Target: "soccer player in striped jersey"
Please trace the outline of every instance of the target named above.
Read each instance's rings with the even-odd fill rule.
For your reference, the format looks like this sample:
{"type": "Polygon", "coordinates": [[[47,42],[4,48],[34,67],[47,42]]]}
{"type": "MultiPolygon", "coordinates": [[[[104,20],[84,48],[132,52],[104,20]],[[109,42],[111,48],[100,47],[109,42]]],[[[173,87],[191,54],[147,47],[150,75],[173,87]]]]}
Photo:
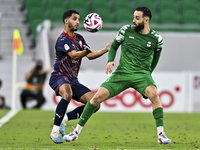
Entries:
{"type": "Polygon", "coordinates": [[[157,64],[161,53],[163,44],[163,40],[161,36],[155,31],[149,27],[149,22],[152,16],[151,11],[146,7],[137,7],[134,13],[133,25],[126,25],[122,27],[119,31],[117,35],[114,39],[108,53],[108,61],[105,72],[113,74],[104,82],[102,84],[97,92],[94,96],[86,105],[84,109],[76,127],[74,131],[67,135],[63,137],[66,141],[73,141],[77,140],[79,134],[84,126],[99,104],[104,101],[110,98],[115,96],[128,88],[133,88],[139,92],[144,98],[149,99],[152,103],[153,111],[153,115],[156,123],[158,139],[158,144],[166,144],[171,143],[171,140],[166,136],[164,132],[163,117],[163,110],[162,105],[157,92],[157,88],[155,83],[151,75],[157,64]],[[114,61],[117,49],[121,44],[121,54],[119,66],[117,68],[114,73],[112,73],[112,67],[117,65],[114,61]]]}
{"type": "MultiPolygon", "coordinates": [[[[55,46],[56,51],[55,53],[56,55],[54,67],[54,71],[52,72],[50,77],[49,84],[56,94],[62,97],[60,101],[57,106],[54,119],[54,123],[52,131],[50,135],[51,139],[56,143],[63,143],[63,138],[59,135],[59,131],[63,137],[65,134],[64,130],[64,126],[61,120],[66,121],[73,119],[78,119],[81,114],[85,105],[78,107],[72,111],[66,114],[67,107],[69,103],[72,98],[77,101],[81,102],[85,104],[94,96],[94,93],[88,88],[80,83],[77,78],[79,70],[81,63],[81,59],[86,56],[89,60],[95,59],[99,57],[108,52],[110,46],[112,42],[106,45],[106,47],[100,50],[96,51],[92,51],[87,44],[83,37],[79,34],[74,32],[78,30],[80,16],[78,12],[74,10],[69,10],[63,13],[64,30],[61,34],[57,39],[55,46]]],[[[100,105],[97,106],[96,110],[99,110],[100,105]]]]}

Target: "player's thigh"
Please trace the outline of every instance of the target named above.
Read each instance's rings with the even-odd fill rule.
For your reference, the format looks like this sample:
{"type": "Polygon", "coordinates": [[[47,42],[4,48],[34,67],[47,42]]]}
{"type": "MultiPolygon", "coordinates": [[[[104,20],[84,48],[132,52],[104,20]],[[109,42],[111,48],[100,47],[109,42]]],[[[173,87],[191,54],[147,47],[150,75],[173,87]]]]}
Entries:
{"type": "Polygon", "coordinates": [[[80,97],[79,102],[84,103],[85,104],[93,98],[94,94],[92,91],[90,91],[81,96],[81,99],[80,97]]]}
{"type": "Polygon", "coordinates": [[[74,79],[73,83],[71,83],[72,91],[73,92],[73,96],[72,98],[77,101],[86,104],[87,102],[88,101],[92,98],[94,94],[93,93],[89,88],[82,84],[77,80],[74,79]]]}
{"type": "Polygon", "coordinates": [[[117,95],[123,91],[130,87],[130,81],[127,76],[128,75],[115,74],[114,72],[107,80],[102,83],[101,87],[102,87],[106,88],[109,92],[109,98],[113,97],[117,95]]]}
{"type": "Polygon", "coordinates": [[[91,104],[96,105],[98,105],[109,98],[110,94],[109,90],[103,87],[100,87],[97,92],[94,96],[91,101],[91,104]]]}
{"type": "MultiPolygon", "coordinates": [[[[64,84],[68,84],[70,87],[70,82],[67,76],[60,74],[56,75],[58,74],[54,74],[52,75],[51,76],[49,82],[50,87],[54,90],[57,96],[61,96],[59,90],[61,89],[62,90],[60,87],[64,84]]],[[[63,89],[62,94],[64,90],[65,89],[63,89]]]]}
{"type": "Polygon", "coordinates": [[[145,96],[149,98],[151,100],[156,99],[158,97],[157,88],[154,86],[151,85],[149,86],[145,89],[145,96]]]}
{"type": "Polygon", "coordinates": [[[64,99],[68,101],[70,101],[72,97],[73,94],[72,91],[70,84],[66,83],[62,84],[59,88],[59,95],[64,99]]]}
{"type": "Polygon", "coordinates": [[[151,75],[152,74],[145,73],[147,74],[141,73],[142,74],[138,73],[136,74],[134,74],[132,81],[132,87],[136,90],[145,98],[146,98],[146,96],[145,91],[147,87],[152,86],[156,87],[156,85],[151,75]]]}

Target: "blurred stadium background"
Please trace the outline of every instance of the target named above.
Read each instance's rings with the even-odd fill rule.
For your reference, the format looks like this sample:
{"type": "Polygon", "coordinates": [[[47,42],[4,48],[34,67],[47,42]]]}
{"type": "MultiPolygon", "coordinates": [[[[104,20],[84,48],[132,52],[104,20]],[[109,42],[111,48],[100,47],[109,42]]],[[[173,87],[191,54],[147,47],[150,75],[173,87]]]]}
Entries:
{"type": "MultiPolygon", "coordinates": [[[[163,81],[160,86],[162,90],[160,93],[167,95],[166,100],[168,104],[173,100],[175,107],[168,111],[177,110],[181,112],[194,112],[199,111],[200,101],[200,93],[199,89],[200,85],[200,58],[199,60],[200,53],[199,49],[200,45],[200,0],[110,0],[0,0],[0,74],[0,78],[3,82],[3,86],[0,91],[6,98],[6,103],[10,106],[12,97],[11,93],[12,85],[12,42],[14,29],[19,29],[24,47],[24,52],[22,56],[18,56],[17,65],[17,84],[16,107],[21,108],[19,100],[19,94],[25,82],[24,76],[34,64],[36,59],[43,59],[46,67],[53,66],[54,60],[54,44],[57,37],[59,36],[63,29],[62,16],[63,12],[69,9],[74,9],[80,12],[80,29],[77,31],[84,36],[87,42],[93,50],[101,49],[114,38],[120,28],[126,24],[132,24],[133,14],[134,7],[143,6],[147,6],[152,10],[153,17],[150,23],[150,27],[159,32],[164,39],[164,46],[161,58],[155,72],[155,81],[159,83],[163,81]],[[97,33],[90,33],[85,31],[82,23],[85,16],[92,12],[97,12],[103,19],[103,28],[97,33]],[[180,95],[176,93],[181,90],[180,95]],[[176,92],[172,90],[176,87],[176,92]]],[[[82,63],[80,80],[95,91],[104,79],[103,74],[107,59],[107,54],[102,57],[93,61],[89,61],[84,58],[82,63]],[[90,83],[92,77],[96,83],[90,83]]],[[[45,93],[48,99],[52,99],[52,95],[49,93],[48,78],[45,93]]],[[[44,109],[52,109],[55,105],[46,102],[44,109]]],[[[146,107],[139,107],[136,111],[143,111],[146,107]]],[[[120,53],[119,50],[115,61],[118,62],[120,53]]],[[[55,98],[51,103],[55,102],[55,98]]],[[[122,108],[115,108],[117,110],[122,108]]]]}

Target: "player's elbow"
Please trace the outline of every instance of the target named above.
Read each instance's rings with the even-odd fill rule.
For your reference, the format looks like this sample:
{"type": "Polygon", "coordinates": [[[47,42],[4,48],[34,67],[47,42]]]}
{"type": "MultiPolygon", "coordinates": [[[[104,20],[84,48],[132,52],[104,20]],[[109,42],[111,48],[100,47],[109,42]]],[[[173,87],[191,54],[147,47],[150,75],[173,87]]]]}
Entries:
{"type": "Polygon", "coordinates": [[[102,55],[104,54],[102,54],[97,51],[98,52],[92,52],[87,55],[87,57],[90,61],[91,60],[95,59],[101,56],[102,55]]]}
{"type": "Polygon", "coordinates": [[[68,52],[68,56],[75,60],[77,60],[81,58],[81,57],[80,53],[79,53],[74,50],[70,52],[68,52]]]}

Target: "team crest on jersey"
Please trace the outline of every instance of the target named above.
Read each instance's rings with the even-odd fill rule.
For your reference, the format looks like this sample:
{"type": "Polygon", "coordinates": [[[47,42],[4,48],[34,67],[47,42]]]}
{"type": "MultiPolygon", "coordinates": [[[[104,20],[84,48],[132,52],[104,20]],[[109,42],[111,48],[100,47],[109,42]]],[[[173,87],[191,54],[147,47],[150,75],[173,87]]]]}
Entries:
{"type": "Polygon", "coordinates": [[[79,44],[82,49],[83,46],[82,41],[79,41],[79,44]]]}
{"type": "Polygon", "coordinates": [[[67,79],[68,78],[64,76],[64,80],[66,81],[70,81],[67,79]]]}
{"type": "Polygon", "coordinates": [[[151,42],[148,42],[147,45],[147,47],[151,47],[151,42]]]}
{"type": "Polygon", "coordinates": [[[64,46],[65,50],[69,50],[69,47],[66,43],[64,46]]]}

